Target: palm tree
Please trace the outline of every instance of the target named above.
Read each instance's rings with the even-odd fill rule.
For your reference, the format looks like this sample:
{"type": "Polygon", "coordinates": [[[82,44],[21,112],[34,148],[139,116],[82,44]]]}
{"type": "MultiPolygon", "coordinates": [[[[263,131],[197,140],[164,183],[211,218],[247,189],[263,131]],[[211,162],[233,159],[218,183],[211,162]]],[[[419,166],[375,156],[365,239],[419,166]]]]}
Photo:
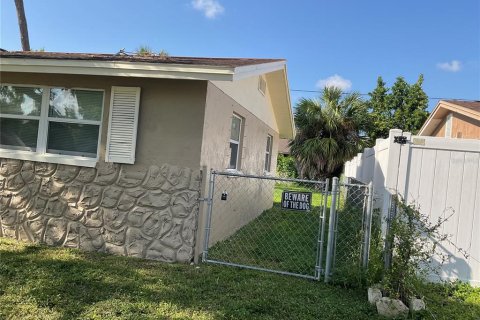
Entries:
{"type": "Polygon", "coordinates": [[[15,3],[20,31],[21,42],[23,51],[30,51],[30,47],[29,40],[27,24],[25,14],[23,2],[23,0],[14,0],[15,3]]]}
{"type": "Polygon", "coordinates": [[[333,87],[325,87],[319,99],[310,99],[302,98],[297,105],[295,113],[295,120],[298,132],[295,138],[290,144],[292,154],[296,159],[300,175],[305,178],[316,179],[325,178],[340,173],[344,163],[352,158],[366,146],[368,141],[365,130],[368,124],[368,118],[365,104],[357,93],[344,94],[341,89],[333,87]]]}

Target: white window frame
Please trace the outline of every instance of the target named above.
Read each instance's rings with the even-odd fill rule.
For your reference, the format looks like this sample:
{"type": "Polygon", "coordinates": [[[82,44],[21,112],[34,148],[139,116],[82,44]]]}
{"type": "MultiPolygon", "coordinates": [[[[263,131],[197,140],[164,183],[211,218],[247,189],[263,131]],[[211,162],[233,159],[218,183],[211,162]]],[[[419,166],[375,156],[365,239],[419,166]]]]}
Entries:
{"type": "Polygon", "coordinates": [[[260,75],[258,79],[258,90],[259,90],[261,94],[265,96],[267,89],[267,85],[266,80],[263,75],[260,75]]]}
{"type": "Polygon", "coordinates": [[[36,150],[25,150],[13,149],[16,147],[8,148],[0,147],[0,157],[17,159],[70,165],[75,165],[89,167],[95,167],[99,159],[100,143],[102,134],[104,110],[105,98],[105,89],[72,87],[52,86],[26,84],[1,83],[2,86],[25,87],[31,87],[38,88],[43,90],[41,109],[40,116],[21,116],[5,114],[0,114],[1,119],[2,118],[30,119],[39,121],[36,150]],[[49,121],[56,122],[99,125],[96,158],[74,155],[51,153],[47,153],[48,129],[49,121]],[[61,118],[48,117],[50,94],[50,90],[55,88],[76,90],[97,91],[103,93],[101,109],[101,117],[99,121],[61,118]]]}
{"type": "Polygon", "coordinates": [[[268,155],[268,161],[269,162],[265,161],[264,168],[264,172],[267,173],[271,173],[271,168],[273,143],[273,136],[269,134],[267,136],[267,148],[269,146],[268,150],[265,151],[265,158],[266,160],[268,155]],[[270,144],[268,144],[269,143],[270,141],[270,144]]]}
{"type": "Polygon", "coordinates": [[[230,168],[230,162],[231,154],[230,152],[229,158],[229,162],[227,167],[229,171],[230,170],[238,171],[239,169],[239,161],[241,150],[241,145],[242,137],[243,129],[242,131],[243,125],[243,118],[234,113],[231,119],[230,126],[230,137],[229,142],[235,144],[237,144],[237,154],[235,164],[235,168],[230,168]],[[231,139],[231,125],[233,121],[233,118],[236,118],[240,120],[239,133],[239,139],[238,141],[231,139]]]}
{"type": "MultiPolygon", "coordinates": [[[[40,129],[40,125],[42,113],[43,103],[45,96],[45,91],[42,86],[26,85],[16,85],[0,83],[1,86],[12,86],[30,88],[35,88],[42,89],[42,98],[40,111],[40,115],[36,116],[28,115],[4,114],[0,113],[0,118],[10,119],[27,120],[35,120],[39,122],[39,128],[37,134],[37,144],[35,148],[38,152],[39,135],[40,129]]],[[[24,151],[29,152],[37,152],[30,148],[26,148],[14,146],[8,148],[4,148],[1,144],[0,146],[0,151],[5,149],[6,150],[24,151]]]]}

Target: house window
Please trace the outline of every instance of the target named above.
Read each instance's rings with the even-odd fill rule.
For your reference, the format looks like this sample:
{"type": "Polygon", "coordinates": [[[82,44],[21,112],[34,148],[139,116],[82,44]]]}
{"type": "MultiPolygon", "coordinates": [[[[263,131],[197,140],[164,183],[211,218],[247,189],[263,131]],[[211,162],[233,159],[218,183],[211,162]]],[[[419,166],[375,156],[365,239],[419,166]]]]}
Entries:
{"type": "Polygon", "coordinates": [[[239,165],[240,144],[241,140],[241,131],[243,119],[238,116],[234,114],[232,118],[231,126],[230,145],[230,159],[228,169],[238,169],[239,165]]]}
{"type": "Polygon", "coordinates": [[[265,166],[264,168],[265,172],[270,172],[271,170],[271,165],[272,147],[273,137],[270,135],[268,135],[267,138],[266,148],[265,159],[265,166]]]}
{"type": "Polygon", "coordinates": [[[0,88],[0,147],[16,150],[36,151],[40,121],[43,92],[43,88],[33,87],[24,87],[2,86],[0,88]]]}
{"type": "Polygon", "coordinates": [[[97,152],[102,113],[103,97],[103,92],[98,91],[52,88],[50,91],[48,116],[47,120],[48,126],[47,153],[73,155],[96,158],[97,152]]]}
{"type": "Polygon", "coordinates": [[[266,81],[263,76],[259,76],[258,89],[264,96],[266,92],[266,81]]]}
{"type": "Polygon", "coordinates": [[[103,107],[103,90],[69,89],[48,87],[18,86],[2,85],[0,89],[0,154],[10,157],[28,160],[36,160],[45,161],[49,159],[55,163],[78,164],[85,164],[84,159],[91,162],[97,159],[103,107]]]}

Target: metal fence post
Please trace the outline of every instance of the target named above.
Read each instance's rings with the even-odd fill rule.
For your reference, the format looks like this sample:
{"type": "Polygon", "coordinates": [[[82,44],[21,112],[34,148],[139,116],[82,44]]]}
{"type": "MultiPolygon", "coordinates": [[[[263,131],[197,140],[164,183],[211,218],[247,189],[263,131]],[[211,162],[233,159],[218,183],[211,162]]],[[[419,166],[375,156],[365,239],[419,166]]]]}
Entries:
{"type": "Polygon", "coordinates": [[[211,225],[211,221],[213,202],[213,197],[215,181],[215,176],[216,172],[213,170],[211,170],[210,173],[209,185],[209,189],[207,203],[207,219],[205,227],[204,246],[202,256],[202,262],[206,262],[208,258],[208,248],[210,233],[211,225]]]}
{"type": "Polygon", "coordinates": [[[336,217],[336,206],[338,190],[338,177],[334,177],[332,181],[332,194],[330,208],[329,225],[329,229],[327,247],[326,263],[325,272],[325,283],[329,282],[331,270],[333,255],[334,254],[333,249],[335,239],[334,238],[334,233],[336,217]]]}
{"type": "Polygon", "coordinates": [[[317,258],[316,274],[315,276],[317,280],[320,280],[321,274],[323,270],[322,270],[324,243],[325,222],[326,218],[326,209],[328,205],[328,195],[329,183],[329,179],[325,179],[325,184],[323,190],[323,205],[321,219],[321,225],[319,229],[320,236],[318,237],[317,258]]]}
{"type": "Polygon", "coordinates": [[[371,237],[371,233],[373,214],[373,182],[368,183],[367,194],[366,214],[365,225],[364,242],[363,253],[363,267],[365,270],[368,266],[370,246],[371,237]]]}

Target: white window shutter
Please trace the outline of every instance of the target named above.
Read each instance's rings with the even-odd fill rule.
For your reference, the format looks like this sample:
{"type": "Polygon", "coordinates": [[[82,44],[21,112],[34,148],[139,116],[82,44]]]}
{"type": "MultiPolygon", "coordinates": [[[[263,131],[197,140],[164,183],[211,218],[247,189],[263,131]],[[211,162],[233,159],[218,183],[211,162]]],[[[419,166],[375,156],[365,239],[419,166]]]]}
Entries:
{"type": "Polygon", "coordinates": [[[106,162],[124,163],[131,164],[135,163],[135,154],[137,131],[138,115],[139,109],[140,91],[140,87],[123,87],[113,86],[111,92],[111,99],[109,121],[108,134],[106,152],[106,162]]]}

